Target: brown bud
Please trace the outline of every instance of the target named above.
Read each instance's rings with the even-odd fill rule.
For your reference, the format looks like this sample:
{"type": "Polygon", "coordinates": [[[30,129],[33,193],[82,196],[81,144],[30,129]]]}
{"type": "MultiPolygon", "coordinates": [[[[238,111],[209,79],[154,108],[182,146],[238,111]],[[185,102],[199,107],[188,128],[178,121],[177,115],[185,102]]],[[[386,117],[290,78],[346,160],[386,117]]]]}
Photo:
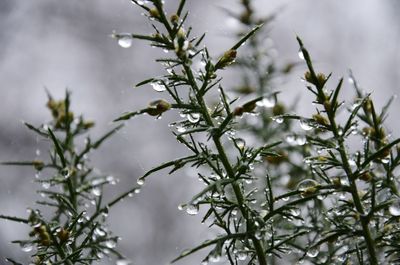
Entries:
{"type": "Polygon", "coordinates": [[[94,127],[95,123],[94,121],[87,121],[83,122],[83,127],[84,129],[88,129],[94,127]]]}
{"type": "Polygon", "coordinates": [[[240,16],[240,20],[242,23],[247,25],[250,24],[251,20],[251,12],[250,12],[247,10],[243,12],[240,16]]]}
{"type": "Polygon", "coordinates": [[[177,25],[179,21],[179,16],[176,14],[174,14],[170,16],[170,20],[172,24],[177,25]]]}
{"type": "Polygon", "coordinates": [[[274,116],[283,115],[285,112],[285,106],[283,104],[279,103],[277,104],[272,108],[272,112],[274,116]]]}
{"type": "Polygon", "coordinates": [[[341,185],[341,181],[339,177],[336,177],[332,179],[332,181],[333,185],[337,188],[341,187],[342,183],[341,185]]]}
{"type": "Polygon", "coordinates": [[[36,227],[35,226],[34,231],[39,235],[43,235],[41,234],[47,233],[47,229],[45,225],[41,225],[36,227]]]}
{"type": "Polygon", "coordinates": [[[327,118],[320,114],[315,114],[312,116],[315,121],[319,124],[325,126],[329,126],[330,123],[329,122],[327,118]]]}
{"type": "Polygon", "coordinates": [[[362,129],[363,135],[368,137],[374,135],[375,133],[375,129],[372,127],[365,127],[362,129]]]}
{"type": "Polygon", "coordinates": [[[296,65],[293,63],[288,63],[282,70],[283,73],[286,74],[290,73],[294,67],[296,65]]]}
{"type": "Polygon", "coordinates": [[[366,112],[371,113],[372,111],[372,103],[371,99],[368,98],[364,103],[364,107],[366,112]]]}
{"type": "Polygon", "coordinates": [[[313,195],[318,189],[317,187],[309,187],[305,189],[301,192],[301,194],[304,198],[305,197],[313,195]]]}
{"type": "Polygon", "coordinates": [[[146,110],[147,113],[152,116],[157,116],[167,111],[171,108],[171,104],[168,102],[162,99],[158,100],[157,100],[150,103],[148,108],[146,110]]]}
{"type": "Polygon", "coordinates": [[[43,233],[39,235],[40,241],[41,244],[45,246],[49,246],[51,245],[51,241],[50,236],[48,232],[43,232],[43,233]]]}
{"type": "Polygon", "coordinates": [[[153,8],[149,10],[149,16],[153,18],[159,18],[160,16],[160,14],[158,10],[159,9],[153,8]]]}
{"type": "Polygon", "coordinates": [[[322,73],[318,73],[317,76],[317,80],[319,84],[319,85],[323,86],[325,84],[326,80],[326,76],[322,73]]]}
{"type": "Polygon", "coordinates": [[[330,101],[329,100],[325,100],[323,104],[325,109],[327,110],[325,111],[331,111],[331,106],[332,108],[330,101]]]}
{"type": "Polygon", "coordinates": [[[314,81],[310,72],[308,70],[304,75],[304,79],[309,82],[314,84],[314,81]]]}
{"type": "Polygon", "coordinates": [[[315,85],[316,86],[323,86],[325,84],[326,80],[326,76],[322,73],[320,73],[316,74],[316,80],[309,71],[307,71],[304,76],[304,79],[310,83],[315,85]]]}
{"type": "Polygon", "coordinates": [[[70,233],[69,231],[64,229],[65,228],[61,228],[61,230],[59,231],[57,235],[60,240],[61,243],[63,243],[67,241],[69,239],[70,233]]]}
{"type": "Polygon", "coordinates": [[[255,90],[255,88],[250,86],[244,85],[246,86],[242,86],[235,89],[236,92],[243,94],[250,94],[254,92],[255,90]]]}
{"type": "Polygon", "coordinates": [[[359,175],[358,177],[359,179],[364,181],[366,182],[370,182],[372,180],[373,176],[367,171],[368,172],[365,172],[359,175]]]}
{"type": "Polygon", "coordinates": [[[236,107],[233,112],[233,114],[232,112],[233,116],[242,116],[244,112],[243,107],[239,106],[240,107],[236,107]]]}
{"type": "Polygon", "coordinates": [[[237,55],[237,51],[235,49],[231,49],[231,50],[226,51],[223,55],[219,60],[217,64],[218,66],[218,68],[223,68],[233,63],[237,55]]]}
{"type": "Polygon", "coordinates": [[[44,162],[39,160],[34,160],[33,163],[34,168],[39,171],[41,171],[44,167],[44,162]]]}
{"type": "Polygon", "coordinates": [[[264,159],[267,162],[272,165],[279,165],[287,160],[288,156],[287,155],[284,151],[278,151],[279,156],[265,156],[264,159]]]}
{"type": "Polygon", "coordinates": [[[252,101],[248,102],[243,105],[242,106],[244,112],[251,112],[255,109],[257,105],[256,106],[256,101],[252,101]]]}

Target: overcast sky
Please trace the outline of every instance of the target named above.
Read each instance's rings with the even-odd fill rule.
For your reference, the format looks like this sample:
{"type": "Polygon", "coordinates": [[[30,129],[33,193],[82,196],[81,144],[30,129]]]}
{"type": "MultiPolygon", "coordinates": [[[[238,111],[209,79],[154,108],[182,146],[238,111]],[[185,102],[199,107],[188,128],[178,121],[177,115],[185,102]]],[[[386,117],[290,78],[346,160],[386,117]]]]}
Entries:
{"type": "MultiPolygon", "coordinates": [[[[155,96],[148,86],[141,90],[133,89],[133,84],[163,72],[160,66],[151,61],[161,53],[136,40],[131,49],[122,49],[109,36],[113,30],[120,32],[148,33],[151,29],[141,11],[127,0],[71,0],[67,1],[45,0],[0,0],[0,160],[28,160],[34,158],[36,149],[41,149],[43,158],[46,145],[24,129],[21,120],[37,124],[50,119],[44,106],[46,102],[45,86],[57,97],[62,96],[66,88],[72,91],[72,107],[77,112],[97,121],[95,136],[111,128],[111,121],[123,111],[142,107],[155,96]]],[[[370,91],[380,104],[399,91],[400,72],[400,22],[398,1],[356,0],[339,1],[335,0],[316,1],[308,0],[255,0],[259,14],[270,14],[279,8],[283,10],[271,26],[271,36],[278,52],[277,62],[298,61],[295,35],[301,36],[322,71],[332,72],[335,80],[345,75],[350,67],[365,90],[370,91]]],[[[131,258],[136,265],[166,264],[182,250],[211,236],[210,232],[199,221],[199,217],[190,217],[177,210],[177,205],[190,199],[190,195],[199,188],[199,182],[185,172],[171,176],[161,174],[155,175],[144,188],[141,194],[118,205],[110,214],[111,229],[123,238],[119,249],[131,258]]],[[[121,178],[121,186],[115,190],[124,190],[123,186],[134,185],[137,177],[153,166],[178,156],[185,151],[178,147],[167,126],[168,118],[160,121],[142,118],[129,123],[123,131],[107,143],[92,159],[97,168],[121,178]]],[[[231,45],[234,27],[217,6],[235,10],[235,0],[189,1],[191,11],[190,20],[197,33],[208,31],[206,41],[213,55],[218,55],[231,45]]],[[[28,169],[6,168],[0,167],[0,213],[14,215],[24,215],[27,207],[37,197],[32,181],[34,173],[28,169]]],[[[0,254],[22,259],[27,256],[16,246],[9,244],[11,240],[24,238],[28,230],[18,225],[0,221],[0,254]]],[[[281,87],[283,98],[290,98],[304,89],[300,78],[305,70],[300,67],[281,87]]],[[[399,131],[400,127],[396,115],[400,110],[400,105],[397,100],[392,108],[392,116],[389,120],[390,129],[399,131]]],[[[304,95],[297,111],[305,116],[313,110],[304,95]]],[[[199,264],[201,255],[187,259],[179,264],[199,264]]],[[[166,0],[170,11],[177,1],[166,0]]],[[[233,79],[224,81],[227,85],[237,82],[233,79]]]]}

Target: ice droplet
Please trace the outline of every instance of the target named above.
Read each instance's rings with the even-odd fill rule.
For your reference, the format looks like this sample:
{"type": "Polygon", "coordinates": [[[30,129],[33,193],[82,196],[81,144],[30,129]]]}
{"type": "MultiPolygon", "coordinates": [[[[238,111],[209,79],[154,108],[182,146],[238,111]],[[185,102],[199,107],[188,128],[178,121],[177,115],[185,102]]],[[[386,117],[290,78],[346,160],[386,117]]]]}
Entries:
{"type": "Polygon", "coordinates": [[[118,36],[118,40],[117,41],[119,46],[121,46],[123,48],[130,48],[132,45],[132,38],[130,34],[122,34],[118,36]]]}

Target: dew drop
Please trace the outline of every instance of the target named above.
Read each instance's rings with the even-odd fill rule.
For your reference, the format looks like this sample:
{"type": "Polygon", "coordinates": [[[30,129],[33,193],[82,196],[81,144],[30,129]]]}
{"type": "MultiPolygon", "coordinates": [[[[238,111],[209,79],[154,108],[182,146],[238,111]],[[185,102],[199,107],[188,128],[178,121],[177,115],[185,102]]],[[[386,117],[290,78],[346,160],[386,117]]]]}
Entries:
{"type": "Polygon", "coordinates": [[[177,127],[176,125],[176,129],[179,133],[183,133],[186,132],[186,128],[184,126],[180,125],[178,125],[177,127]]]}
{"type": "Polygon", "coordinates": [[[191,204],[187,206],[186,211],[189,215],[197,215],[199,211],[199,206],[196,204],[191,204]]]}
{"type": "Polygon", "coordinates": [[[318,256],[319,253],[319,249],[317,248],[312,248],[307,251],[307,256],[313,258],[317,256],[318,256]]]}
{"type": "Polygon", "coordinates": [[[390,156],[383,158],[380,160],[382,162],[380,163],[387,164],[390,162],[390,156]]]}
{"type": "Polygon", "coordinates": [[[300,50],[299,49],[298,55],[301,60],[305,60],[305,58],[303,52],[300,50]]]}
{"type": "Polygon", "coordinates": [[[142,190],[138,188],[134,190],[135,195],[136,194],[139,194],[141,191],[142,190]]]}
{"type": "Polygon", "coordinates": [[[305,197],[306,196],[313,194],[315,192],[316,192],[318,185],[319,185],[318,182],[312,179],[305,179],[298,184],[297,189],[301,192],[301,196],[305,197]]]}
{"type": "Polygon", "coordinates": [[[71,176],[71,171],[70,169],[66,167],[67,168],[62,169],[61,172],[61,173],[64,177],[65,178],[67,179],[68,178],[71,176]]]}
{"type": "Polygon", "coordinates": [[[189,113],[188,115],[187,113],[187,118],[189,122],[193,123],[197,123],[200,119],[200,114],[198,113],[189,113]]]}
{"type": "Polygon", "coordinates": [[[30,243],[20,243],[21,250],[24,252],[31,252],[33,249],[33,245],[30,243]]]}
{"type": "Polygon", "coordinates": [[[303,130],[308,131],[312,129],[314,128],[311,125],[309,120],[307,119],[300,119],[300,126],[303,130]]]}
{"type": "Polygon", "coordinates": [[[246,144],[245,140],[241,138],[237,138],[235,141],[237,146],[238,146],[239,149],[243,149],[244,148],[246,144]]]}
{"type": "Polygon", "coordinates": [[[152,83],[151,84],[151,85],[155,91],[160,92],[162,92],[166,90],[166,87],[160,82],[154,82],[152,83]]]}
{"type": "Polygon", "coordinates": [[[42,182],[42,184],[41,184],[44,189],[49,189],[50,187],[50,183],[48,182],[42,182]]]}
{"type": "Polygon", "coordinates": [[[284,120],[282,116],[274,116],[276,117],[272,117],[272,120],[279,124],[283,123],[284,120]]]}
{"type": "Polygon", "coordinates": [[[126,259],[120,259],[116,261],[116,265],[129,265],[133,263],[129,260],[127,259],[126,259]]]}
{"type": "Polygon", "coordinates": [[[212,262],[214,262],[215,263],[220,261],[221,257],[218,255],[212,255],[209,257],[209,261],[212,262]]]}
{"type": "Polygon", "coordinates": [[[306,141],[306,137],[302,135],[301,136],[297,136],[296,141],[296,143],[300,146],[301,146],[305,145],[306,141]]]}
{"type": "Polygon", "coordinates": [[[237,253],[237,256],[238,260],[244,261],[244,259],[245,261],[247,257],[247,253],[243,251],[241,251],[237,253]]]}
{"type": "Polygon", "coordinates": [[[137,182],[137,184],[141,186],[144,185],[144,180],[142,179],[138,179],[137,182]]]}
{"type": "Polygon", "coordinates": [[[94,196],[98,196],[97,197],[101,195],[101,189],[98,187],[94,187],[91,191],[91,192],[94,196]]]}
{"type": "Polygon", "coordinates": [[[390,205],[389,209],[389,213],[393,216],[400,216],[400,198],[398,199],[397,199],[390,205]]]}
{"type": "Polygon", "coordinates": [[[116,247],[117,243],[113,240],[110,240],[105,242],[106,247],[111,248],[112,249],[116,247]]]}
{"type": "Polygon", "coordinates": [[[299,216],[301,212],[299,208],[294,208],[290,210],[291,215],[295,216],[295,217],[299,216]]]}
{"type": "Polygon", "coordinates": [[[296,136],[294,135],[287,135],[285,138],[286,142],[291,145],[295,143],[296,141],[296,136]]]}
{"type": "Polygon", "coordinates": [[[263,98],[262,102],[265,107],[270,108],[271,108],[275,106],[277,102],[277,98],[276,93],[274,93],[268,96],[263,98]]]}
{"type": "Polygon", "coordinates": [[[118,40],[117,41],[119,46],[123,48],[130,48],[132,45],[132,36],[129,34],[122,34],[118,36],[118,40]]]}

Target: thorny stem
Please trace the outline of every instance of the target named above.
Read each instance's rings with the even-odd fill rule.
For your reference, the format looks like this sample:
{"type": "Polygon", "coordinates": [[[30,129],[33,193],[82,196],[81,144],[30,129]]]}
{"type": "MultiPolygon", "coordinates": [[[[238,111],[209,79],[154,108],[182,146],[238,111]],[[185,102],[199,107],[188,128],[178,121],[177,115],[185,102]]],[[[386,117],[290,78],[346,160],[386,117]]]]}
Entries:
{"type": "MultiPolygon", "coordinates": [[[[350,191],[355,206],[357,210],[360,214],[360,219],[362,227],[363,232],[363,236],[365,240],[372,265],[378,265],[378,261],[375,246],[374,240],[372,237],[369,227],[369,222],[368,218],[365,213],[365,211],[358,193],[358,190],[354,175],[349,164],[345,146],[343,136],[339,134],[339,129],[336,123],[335,114],[332,107],[328,107],[324,103],[324,109],[327,114],[330,124],[330,128],[334,136],[338,143],[338,150],[343,164],[343,168],[346,174],[350,187],[350,191]]],[[[297,38],[302,53],[309,69],[312,79],[318,80],[317,76],[314,70],[311,59],[300,38],[297,38]]],[[[323,89],[324,84],[317,81],[315,85],[317,89],[319,98],[325,100],[325,95],[323,89]]]]}
{"type": "MultiPolygon", "coordinates": [[[[222,163],[227,173],[227,177],[234,179],[235,177],[235,173],[230,163],[220,139],[220,135],[214,135],[212,138],[217,150],[222,163]]],[[[252,231],[254,227],[254,224],[249,217],[248,211],[245,207],[244,202],[244,198],[240,187],[238,183],[232,182],[232,187],[234,191],[238,204],[238,206],[243,216],[247,220],[246,227],[248,231],[252,231]]],[[[251,236],[251,239],[254,245],[256,252],[260,265],[267,265],[267,261],[264,248],[259,240],[255,236],[251,236]]],[[[203,116],[208,126],[215,127],[214,123],[207,110],[207,106],[201,93],[196,93],[196,98],[201,107],[203,116]]],[[[188,77],[190,84],[195,91],[200,91],[195,80],[191,69],[188,65],[184,64],[183,66],[188,77]]]]}
{"type": "MultiPolygon", "coordinates": [[[[208,78],[205,78],[204,82],[200,90],[198,86],[193,74],[192,70],[188,64],[183,59],[182,65],[188,78],[190,85],[194,90],[196,95],[196,98],[202,110],[202,113],[207,125],[213,128],[215,127],[214,123],[209,113],[208,114],[208,109],[203,96],[205,89],[207,85],[208,78]]],[[[234,179],[235,177],[235,173],[230,163],[222,144],[220,140],[220,135],[213,135],[212,139],[217,149],[220,158],[229,178],[234,179]]],[[[246,227],[248,231],[252,231],[254,226],[253,222],[249,219],[249,215],[247,210],[244,204],[244,198],[240,186],[236,182],[232,182],[232,187],[234,191],[238,204],[240,210],[243,216],[247,220],[246,227]]],[[[161,1],[156,0],[154,3],[160,14],[160,21],[165,27],[169,35],[171,40],[174,38],[172,30],[170,24],[166,18],[163,10],[161,1]]],[[[255,236],[251,236],[258,258],[260,265],[267,265],[267,261],[266,257],[265,252],[261,243],[255,236]]],[[[182,10],[183,5],[184,1],[182,0],[178,10],[182,10]]]]}

